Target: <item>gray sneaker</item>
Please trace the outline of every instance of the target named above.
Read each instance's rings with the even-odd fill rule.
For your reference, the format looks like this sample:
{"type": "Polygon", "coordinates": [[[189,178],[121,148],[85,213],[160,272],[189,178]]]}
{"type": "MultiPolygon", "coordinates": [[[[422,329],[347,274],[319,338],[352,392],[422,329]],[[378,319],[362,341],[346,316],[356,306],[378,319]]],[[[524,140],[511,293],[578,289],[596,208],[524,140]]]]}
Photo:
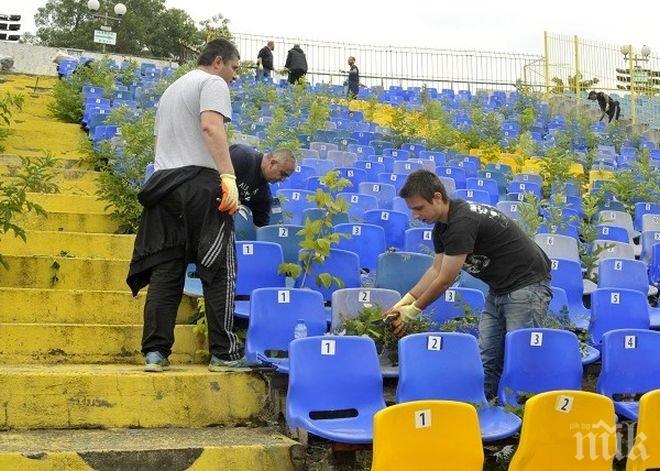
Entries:
{"type": "Polygon", "coordinates": [[[214,372],[224,371],[228,368],[247,368],[248,366],[245,356],[235,360],[223,360],[216,357],[212,356],[208,367],[209,371],[214,372]]]}
{"type": "Polygon", "coordinates": [[[169,368],[170,364],[167,358],[164,357],[161,353],[157,351],[148,352],[145,357],[145,361],[144,372],[161,372],[169,368]]]}

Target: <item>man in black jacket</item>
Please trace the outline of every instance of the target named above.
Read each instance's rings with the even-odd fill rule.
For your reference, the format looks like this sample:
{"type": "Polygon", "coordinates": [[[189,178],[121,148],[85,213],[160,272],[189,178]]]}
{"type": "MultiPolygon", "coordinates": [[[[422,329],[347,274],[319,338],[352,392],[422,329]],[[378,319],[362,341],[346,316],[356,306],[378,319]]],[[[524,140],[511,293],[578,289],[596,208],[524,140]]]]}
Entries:
{"type": "Polygon", "coordinates": [[[229,150],[236,177],[240,203],[249,208],[252,212],[254,224],[259,227],[269,224],[272,201],[272,197],[269,184],[283,181],[294,172],[296,163],[293,153],[287,149],[277,149],[270,153],[263,154],[246,145],[237,144],[230,146],[229,150]]]}
{"type": "Polygon", "coordinates": [[[285,67],[289,72],[288,79],[288,83],[294,84],[307,73],[308,66],[305,54],[299,45],[295,44],[288,52],[285,67]]]}
{"type": "Polygon", "coordinates": [[[602,112],[602,114],[599,121],[602,121],[606,114],[609,118],[608,122],[611,122],[613,120],[618,121],[620,114],[620,105],[618,101],[614,100],[608,95],[603,92],[599,92],[591,91],[588,96],[588,100],[595,100],[597,101],[602,112]]]}
{"type": "Polygon", "coordinates": [[[270,78],[274,69],[273,60],[273,55],[272,51],[274,50],[275,46],[273,41],[269,41],[259,52],[257,58],[257,80],[264,78],[270,78]]]}

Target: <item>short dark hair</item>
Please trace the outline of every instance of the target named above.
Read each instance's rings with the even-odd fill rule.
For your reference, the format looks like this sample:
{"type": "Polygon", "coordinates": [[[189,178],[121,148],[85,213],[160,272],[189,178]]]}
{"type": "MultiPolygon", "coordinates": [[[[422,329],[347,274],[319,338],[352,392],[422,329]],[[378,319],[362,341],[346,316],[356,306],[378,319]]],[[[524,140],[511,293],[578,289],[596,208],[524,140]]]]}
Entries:
{"type": "Polygon", "coordinates": [[[224,61],[228,61],[234,59],[240,59],[240,55],[235,45],[229,40],[222,38],[218,38],[207,43],[204,47],[198,58],[197,65],[200,66],[211,66],[216,57],[220,57],[224,61]]]}
{"type": "Polygon", "coordinates": [[[448,201],[448,194],[440,178],[432,172],[425,170],[416,170],[409,175],[405,183],[399,192],[399,196],[405,199],[415,196],[419,196],[429,202],[431,202],[436,193],[440,193],[444,202],[448,201]]]}
{"type": "Polygon", "coordinates": [[[592,91],[589,92],[588,99],[593,99],[597,98],[597,92],[592,90],[592,91]]]}

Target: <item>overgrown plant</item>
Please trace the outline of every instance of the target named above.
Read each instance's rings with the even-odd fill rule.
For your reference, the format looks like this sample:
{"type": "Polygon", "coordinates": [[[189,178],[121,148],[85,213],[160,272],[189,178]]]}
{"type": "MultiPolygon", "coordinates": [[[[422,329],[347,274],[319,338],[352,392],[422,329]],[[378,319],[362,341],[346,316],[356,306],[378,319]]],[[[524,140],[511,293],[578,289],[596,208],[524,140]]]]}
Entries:
{"type": "MultiPolygon", "coordinates": [[[[323,263],[330,254],[331,248],[339,243],[341,237],[351,237],[347,234],[333,232],[333,219],[340,215],[345,214],[348,210],[348,204],[342,197],[334,195],[350,185],[350,181],[340,176],[338,171],[330,171],[320,179],[321,183],[328,191],[318,188],[315,194],[308,196],[308,200],[315,202],[317,207],[323,210],[323,217],[315,220],[307,219],[298,234],[304,236],[300,243],[301,253],[300,264],[294,263],[285,263],[280,266],[278,272],[296,279],[302,276],[300,287],[305,287],[314,265],[323,263]]],[[[329,273],[320,273],[315,280],[317,285],[329,288],[333,283],[341,289],[344,285],[344,281],[329,273]]]]}
{"type": "MultiPolygon", "coordinates": [[[[26,230],[22,227],[21,223],[16,221],[17,216],[32,213],[46,217],[46,212],[40,205],[30,201],[27,193],[32,192],[54,193],[59,191],[58,187],[54,182],[54,174],[52,170],[56,159],[50,155],[37,159],[21,158],[21,164],[18,172],[14,175],[12,181],[7,178],[0,179],[0,237],[10,233],[26,242],[27,238],[26,230]]],[[[5,269],[9,269],[9,265],[0,252],[0,263],[5,269]]]]}
{"type": "Polygon", "coordinates": [[[617,171],[611,180],[605,182],[600,190],[602,193],[609,192],[619,201],[623,203],[628,211],[632,211],[636,202],[652,202],[656,203],[660,201],[660,169],[651,165],[648,149],[641,149],[638,154],[638,160],[631,163],[632,168],[617,171]]]}
{"type": "Polygon", "coordinates": [[[21,94],[12,94],[8,92],[0,98],[0,152],[3,152],[5,149],[2,143],[11,133],[9,127],[12,121],[12,116],[15,111],[21,111],[24,103],[24,96],[21,94]]]}

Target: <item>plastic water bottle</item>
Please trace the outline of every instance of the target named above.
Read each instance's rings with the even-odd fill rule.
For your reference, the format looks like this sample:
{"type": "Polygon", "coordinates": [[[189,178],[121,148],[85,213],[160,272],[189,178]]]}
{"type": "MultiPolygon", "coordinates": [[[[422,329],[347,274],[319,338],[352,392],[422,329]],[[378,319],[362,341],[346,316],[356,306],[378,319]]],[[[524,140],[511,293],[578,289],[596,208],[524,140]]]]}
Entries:
{"type": "Polygon", "coordinates": [[[307,327],[305,321],[302,319],[298,319],[297,323],[294,330],[294,339],[304,338],[307,337],[307,327]]]}

